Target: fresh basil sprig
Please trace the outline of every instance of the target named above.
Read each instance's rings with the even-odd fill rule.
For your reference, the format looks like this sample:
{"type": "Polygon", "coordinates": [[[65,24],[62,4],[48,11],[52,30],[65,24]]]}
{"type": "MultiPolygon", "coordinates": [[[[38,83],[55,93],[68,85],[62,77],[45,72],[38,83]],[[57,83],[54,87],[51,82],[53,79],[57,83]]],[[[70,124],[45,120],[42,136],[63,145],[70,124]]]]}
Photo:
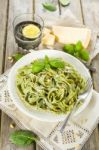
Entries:
{"type": "Polygon", "coordinates": [[[42,4],[44,9],[49,10],[47,11],[52,11],[52,12],[57,10],[56,6],[53,4],[49,2],[44,3],[42,4]]]}
{"type": "Polygon", "coordinates": [[[38,60],[34,61],[33,65],[32,63],[32,72],[34,73],[38,73],[42,71],[43,69],[48,68],[55,68],[53,69],[60,68],[64,68],[65,66],[64,60],[63,62],[61,59],[57,58],[53,59],[55,58],[51,59],[49,59],[48,56],[45,56],[45,58],[41,60],[38,60]]]}
{"type": "Polygon", "coordinates": [[[20,130],[18,131],[13,132],[10,136],[10,139],[11,143],[16,144],[18,146],[24,147],[28,146],[34,142],[36,142],[39,138],[33,134],[33,133],[29,131],[20,130]]]}
{"type": "Polygon", "coordinates": [[[79,41],[75,44],[65,44],[63,48],[64,51],[78,58],[79,59],[86,61],[89,61],[90,57],[88,50],[84,48],[81,41],[79,41]]]}

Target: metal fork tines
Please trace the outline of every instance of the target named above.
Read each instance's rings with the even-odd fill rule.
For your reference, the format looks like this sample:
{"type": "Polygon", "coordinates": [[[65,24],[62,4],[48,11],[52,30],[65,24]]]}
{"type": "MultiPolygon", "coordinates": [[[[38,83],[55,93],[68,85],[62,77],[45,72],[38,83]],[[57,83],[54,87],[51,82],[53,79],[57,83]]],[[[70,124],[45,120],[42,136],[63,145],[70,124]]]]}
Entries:
{"type": "Polygon", "coordinates": [[[78,96],[78,100],[77,101],[72,109],[66,117],[64,121],[62,127],[61,125],[60,132],[62,133],[69,119],[71,118],[72,114],[74,114],[75,111],[79,102],[85,99],[89,96],[91,88],[92,88],[92,79],[90,78],[88,78],[86,84],[86,90],[78,96]]]}

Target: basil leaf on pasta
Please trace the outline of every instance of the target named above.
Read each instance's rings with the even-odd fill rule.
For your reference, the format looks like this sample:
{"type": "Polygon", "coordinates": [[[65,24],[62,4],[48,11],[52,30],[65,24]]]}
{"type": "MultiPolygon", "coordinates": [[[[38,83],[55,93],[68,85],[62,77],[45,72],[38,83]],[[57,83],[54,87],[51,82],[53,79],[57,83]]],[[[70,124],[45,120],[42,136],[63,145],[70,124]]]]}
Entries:
{"type": "Polygon", "coordinates": [[[36,60],[38,61],[34,61],[34,63],[32,65],[32,71],[33,73],[37,73],[43,70],[45,66],[45,64],[43,60],[36,60]]]}

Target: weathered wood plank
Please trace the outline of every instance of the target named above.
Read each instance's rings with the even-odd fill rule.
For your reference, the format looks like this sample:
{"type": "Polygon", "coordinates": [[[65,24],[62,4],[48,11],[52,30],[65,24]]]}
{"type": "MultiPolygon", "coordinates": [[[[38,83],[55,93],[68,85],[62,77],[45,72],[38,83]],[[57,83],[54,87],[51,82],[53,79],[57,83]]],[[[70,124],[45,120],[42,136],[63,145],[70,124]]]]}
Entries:
{"type": "MultiPolygon", "coordinates": [[[[2,0],[0,0],[0,75],[3,71],[4,57],[5,48],[6,34],[6,29],[7,19],[7,15],[8,1],[2,0]]],[[[1,134],[1,109],[0,111],[0,136],[1,134]]],[[[0,142],[1,144],[1,140],[0,142]]]]}
{"type": "Polygon", "coordinates": [[[3,70],[2,66],[3,68],[3,61],[4,57],[5,45],[6,31],[7,17],[7,13],[8,1],[2,0],[0,0],[0,72],[1,74],[3,70]]]}
{"type": "MultiPolygon", "coordinates": [[[[98,20],[99,16],[99,1],[97,0],[81,0],[82,8],[83,16],[84,24],[91,28],[93,30],[91,31],[98,32],[99,30],[99,18],[98,20]]],[[[99,150],[99,141],[98,143],[99,137],[99,133],[98,126],[88,141],[83,148],[83,150],[99,150]]],[[[99,93],[99,70],[98,72],[99,68],[99,54],[93,61],[93,65],[96,67],[97,71],[97,72],[93,74],[94,83],[94,87],[99,93]]]]}
{"type": "Polygon", "coordinates": [[[23,13],[32,13],[33,7],[32,0],[24,0],[24,2],[19,0],[15,1],[17,0],[10,0],[9,3],[9,16],[8,21],[7,36],[7,40],[6,49],[6,53],[5,57],[6,55],[5,61],[6,59],[5,64],[5,69],[9,69],[7,68],[11,67],[11,64],[8,60],[8,56],[11,56],[17,49],[17,44],[16,46],[13,34],[13,21],[15,17],[16,16],[17,16],[23,13]]]}
{"type": "Polygon", "coordinates": [[[95,89],[99,92],[99,54],[94,58],[93,63],[93,65],[96,69],[97,70],[96,73],[93,74],[93,78],[94,84],[95,89]]]}
{"type": "Polygon", "coordinates": [[[66,9],[69,9],[82,24],[83,21],[81,9],[80,0],[71,0],[70,5],[69,5],[66,7],[61,7],[62,11],[62,15],[66,9]]]}
{"type": "Polygon", "coordinates": [[[82,149],[82,150],[99,150],[99,131],[98,131],[98,128],[96,128],[92,135],[90,136],[89,140],[86,143],[82,149]],[[97,134],[97,138],[95,138],[97,134]],[[96,143],[97,143],[97,144],[96,143]],[[96,144],[96,145],[95,144],[96,144]],[[98,145],[98,146],[97,145],[98,145]]]}
{"type": "MultiPolygon", "coordinates": [[[[8,60],[8,56],[10,56],[17,50],[17,46],[15,44],[13,33],[13,28],[12,24],[15,16],[20,14],[23,13],[28,13],[32,12],[32,0],[24,0],[24,2],[19,0],[15,1],[17,0],[9,0],[9,7],[8,18],[7,35],[6,49],[5,58],[5,68],[4,68],[5,70],[9,68],[11,65],[9,61],[8,60]]],[[[7,115],[3,113],[2,115],[1,122],[2,120],[1,125],[1,149],[4,150],[31,150],[35,149],[32,147],[34,147],[33,145],[28,148],[19,148],[13,145],[9,142],[9,136],[11,132],[19,128],[17,127],[13,129],[9,129],[11,128],[9,127],[11,122],[12,122],[12,118],[11,120],[7,115]]],[[[2,8],[4,9],[3,5],[2,8]]]]}
{"type": "Polygon", "coordinates": [[[40,146],[36,144],[36,150],[43,150],[40,146]]]}
{"type": "Polygon", "coordinates": [[[1,133],[1,149],[0,150],[34,150],[34,146],[30,146],[25,148],[21,148],[16,146],[13,144],[11,144],[10,140],[9,142],[9,137],[12,132],[15,132],[13,131],[20,129],[16,126],[15,128],[10,128],[10,124],[13,123],[12,119],[7,116],[7,115],[3,113],[2,116],[2,126],[1,130],[2,128],[1,133]]]}
{"type": "MultiPolygon", "coordinates": [[[[92,150],[96,149],[94,150],[99,150],[99,128],[98,125],[94,132],[91,138],[89,140],[89,144],[87,141],[86,148],[86,149],[83,150],[90,150],[93,146],[93,149],[92,150]],[[89,145],[90,147],[90,149],[88,149],[89,145]]],[[[92,64],[94,68],[95,66],[96,70],[96,73],[93,73],[93,77],[94,87],[98,93],[99,91],[99,53],[93,60],[92,64]]],[[[99,43],[99,40],[96,41],[99,43]]]]}
{"type": "Polygon", "coordinates": [[[88,0],[81,0],[82,9],[83,17],[84,24],[85,24],[92,29],[92,30],[97,31],[99,32],[99,0],[90,0],[92,1],[88,0]]]}

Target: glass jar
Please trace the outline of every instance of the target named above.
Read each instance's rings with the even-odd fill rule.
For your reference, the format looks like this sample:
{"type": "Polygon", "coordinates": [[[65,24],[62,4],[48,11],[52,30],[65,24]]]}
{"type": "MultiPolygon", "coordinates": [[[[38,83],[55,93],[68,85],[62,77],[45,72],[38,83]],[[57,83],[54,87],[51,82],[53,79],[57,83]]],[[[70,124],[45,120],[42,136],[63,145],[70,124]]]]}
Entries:
{"type": "Polygon", "coordinates": [[[34,48],[38,47],[41,42],[42,35],[42,31],[44,26],[44,22],[42,18],[39,16],[35,14],[22,14],[16,17],[15,18],[13,22],[14,34],[15,40],[19,47],[20,47],[27,50],[32,49],[36,49],[34,48]],[[39,35],[33,38],[29,38],[25,37],[22,33],[22,29],[26,26],[28,26],[29,25],[33,25],[37,26],[40,30],[39,34],[37,34],[39,35]]]}

